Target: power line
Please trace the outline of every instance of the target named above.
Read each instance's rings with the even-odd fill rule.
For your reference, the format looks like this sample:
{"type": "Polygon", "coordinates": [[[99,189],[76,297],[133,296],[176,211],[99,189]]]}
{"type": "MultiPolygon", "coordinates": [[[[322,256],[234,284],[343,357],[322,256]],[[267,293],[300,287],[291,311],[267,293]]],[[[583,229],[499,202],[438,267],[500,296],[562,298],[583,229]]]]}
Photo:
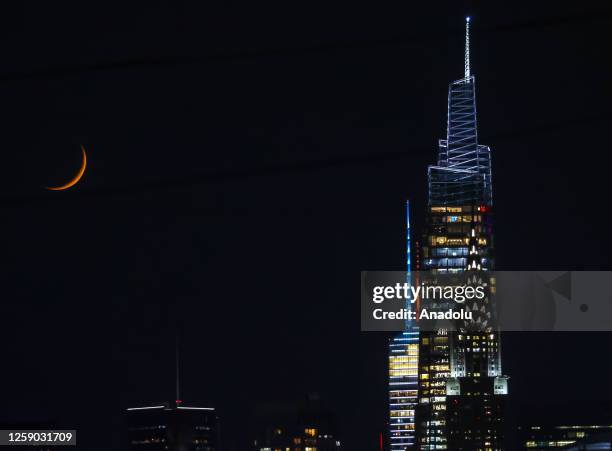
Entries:
{"type": "MultiPolygon", "coordinates": [[[[84,197],[111,197],[119,195],[127,195],[144,192],[247,180],[253,178],[290,175],[291,174],[308,173],[324,170],[355,167],[369,167],[373,165],[405,160],[414,157],[407,151],[378,151],[351,156],[338,156],[316,160],[289,162],[270,166],[233,169],[210,173],[198,174],[192,176],[154,181],[126,186],[68,192],[62,198],[44,193],[32,196],[10,196],[0,197],[0,201],[3,206],[12,205],[16,206],[61,201],[69,201],[84,197]]],[[[496,144],[512,141],[549,133],[558,130],[566,130],[570,127],[583,127],[591,124],[612,121],[612,114],[600,114],[580,117],[510,132],[486,136],[486,140],[496,144]]]]}
{"type": "MultiPolygon", "coordinates": [[[[173,55],[166,55],[155,57],[149,57],[118,59],[70,65],[51,66],[29,70],[4,72],[0,74],[0,82],[10,82],[43,79],[63,78],[87,74],[160,67],[170,67],[217,63],[263,58],[280,57],[294,57],[338,51],[381,47],[399,45],[426,40],[431,41],[438,40],[448,37],[437,29],[429,33],[402,34],[385,38],[342,40],[323,42],[311,45],[257,49],[225,50],[194,57],[173,55]]],[[[602,10],[579,14],[534,19],[522,22],[480,28],[477,32],[485,34],[522,31],[569,25],[588,24],[611,21],[612,10],[602,10]]],[[[460,35],[462,31],[454,30],[448,33],[460,35]]]]}

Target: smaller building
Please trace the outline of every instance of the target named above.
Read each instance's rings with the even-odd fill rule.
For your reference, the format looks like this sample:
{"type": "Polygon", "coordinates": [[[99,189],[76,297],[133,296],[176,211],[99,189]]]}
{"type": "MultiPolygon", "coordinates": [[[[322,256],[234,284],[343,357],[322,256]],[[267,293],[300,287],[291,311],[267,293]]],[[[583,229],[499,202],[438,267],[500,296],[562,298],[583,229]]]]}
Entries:
{"type": "MultiPolygon", "coordinates": [[[[518,434],[514,434],[518,440],[513,443],[513,449],[534,450],[534,451],[560,449],[593,449],[591,439],[612,434],[612,403],[604,400],[561,400],[553,402],[537,402],[521,406],[517,416],[522,420],[518,428],[518,434]],[[571,448],[579,444],[589,444],[592,448],[571,448]]],[[[594,449],[611,449],[603,447],[594,449]]]]}
{"type": "Polygon", "coordinates": [[[127,421],[128,449],[132,451],[218,451],[218,420],[215,409],[211,407],[193,407],[183,406],[178,402],[155,406],[130,408],[126,410],[127,421]]]}
{"type": "Polygon", "coordinates": [[[569,451],[577,451],[600,450],[612,450],[612,433],[608,432],[603,434],[597,434],[584,439],[579,440],[565,449],[569,451]]]}
{"type": "Polygon", "coordinates": [[[292,405],[280,404],[266,407],[264,415],[260,415],[260,431],[257,438],[252,442],[252,450],[257,451],[338,451],[342,448],[337,433],[335,419],[329,410],[323,407],[318,397],[312,396],[306,401],[292,405]]]}
{"type": "Polygon", "coordinates": [[[507,392],[507,378],[502,377],[480,377],[476,378],[466,377],[448,379],[446,385],[447,394],[446,403],[448,434],[448,448],[456,451],[480,449],[482,443],[485,449],[496,450],[503,449],[503,425],[501,421],[504,414],[504,408],[507,392]]]}
{"type": "Polygon", "coordinates": [[[560,425],[558,426],[531,426],[521,428],[521,433],[523,444],[523,449],[536,451],[556,449],[588,450],[589,449],[612,449],[611,447],[603,447],[595,448],[594,446],[605,439],[598,439],[605,433],[609,445],[612,434],[612,425],[560,425]]]}

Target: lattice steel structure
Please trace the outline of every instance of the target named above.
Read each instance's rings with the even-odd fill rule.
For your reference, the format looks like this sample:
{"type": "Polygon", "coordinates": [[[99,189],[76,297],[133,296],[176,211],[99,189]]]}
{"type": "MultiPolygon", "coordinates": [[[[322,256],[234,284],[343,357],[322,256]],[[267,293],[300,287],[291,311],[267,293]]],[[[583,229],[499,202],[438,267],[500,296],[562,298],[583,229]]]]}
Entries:
{"type": "MultiPolygon", "coordinates": [[[[501,426],[503,400],[507,392],[507,378],[502,374],[498,332],[492,325],[493,305],[487,296],[481,305],[473,305],[479,322],[467,325],[456,324],[456,331],[442,330],[419,333],[418,403],[415,412],[415,446],[410,449],[429,450],[501,450],[503,437],[501,426]]],[[[448,100],[447,137],[439,141],[437,163],[428,168],[429,189],[427,227],[423,242],[423,268],[434,274],[450,275],[460,281],[472,276],[482,281],[493,267],[493,245],[492,214],[493,198],[490,147],[478,144],[475,78],[470,69],[469,34],[470,18],[466,22],[465,64],[464,77],[449,84],[448,100]]]]}
{"type": "Polygon", "coordinates": [[[439,147],[437,164],[428,168],[429,190],[429,203],[437,205],[458,205],[477,204],[492,205],[491,151],[488,146],[478,144],[475,78],[471,73],[470,66],[469,39],[469,26],[470,22],[468,17],[466,26],[465,69],[464,78],[452,82],[449,87],[447,126],[447,138],[439,141],[439,147]]]}

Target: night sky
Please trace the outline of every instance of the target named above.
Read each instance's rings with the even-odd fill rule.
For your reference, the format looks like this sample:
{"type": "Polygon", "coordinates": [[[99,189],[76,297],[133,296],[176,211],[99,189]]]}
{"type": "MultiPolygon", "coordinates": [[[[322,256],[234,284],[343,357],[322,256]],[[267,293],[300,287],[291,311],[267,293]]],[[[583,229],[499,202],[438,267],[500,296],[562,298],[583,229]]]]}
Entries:
{"type": "MultiPolygon", "coordinates": [[[[225,451],[245,451],[254,414],[263,403],[298,400],[315,391],[337,412],[346,451],[374,450],[386,420],[386,334],[359,331],[359,270],[403,270],[405,259],[405,200],[411,200],[414,231],[423,223],[426,198],[426,166],[436,158],[437,140],[445,137],[447,84],[463,75],[463,17],[472,15],[472,70],[476,75],[480,143],[492,146],[497,269],[612,269],[609,230],[611,93],[610,32],[612,13],[596,3],[500,2],[455,2],[397,6],[286,2],[275,4],[170,1],[166,2],[14,2],[0,13],[0,193],[2,285],[2,357],[0,422],[47,422],[79,431],[80,450],[97,451],[120,448],[123,409],[174,399],[174,335],[178,327],[182,342],[182,397],[187,405],[214,405],[219,411],[225,451]],[[81,143],[88,149],[89,165],[82,182],[71,191],[50,192],[43,187],[66,182],[79,168],[81,143]]],[[[503,344],[504,373],[509,374],[513,421],[526,403],[609,399],[610,334],[506,334],[503,344]]]]}

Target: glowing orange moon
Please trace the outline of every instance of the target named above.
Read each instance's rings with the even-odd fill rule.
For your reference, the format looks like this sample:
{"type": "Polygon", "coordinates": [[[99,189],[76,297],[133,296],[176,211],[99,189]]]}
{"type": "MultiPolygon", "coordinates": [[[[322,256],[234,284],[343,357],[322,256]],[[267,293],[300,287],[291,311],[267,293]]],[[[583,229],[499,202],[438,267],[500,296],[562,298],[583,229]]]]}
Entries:
{"type": "Polygon", "coordinates": [[[80,180],[84,174],[86,169],[87,163],[87,158],[85,149],[83,145],[81,145],[82,155],[82,164],[77,174],[70,181],[63,185],[55,187],[45,187],[49,190],[59,191],[68,189],[77,184],[80,180]]]}

